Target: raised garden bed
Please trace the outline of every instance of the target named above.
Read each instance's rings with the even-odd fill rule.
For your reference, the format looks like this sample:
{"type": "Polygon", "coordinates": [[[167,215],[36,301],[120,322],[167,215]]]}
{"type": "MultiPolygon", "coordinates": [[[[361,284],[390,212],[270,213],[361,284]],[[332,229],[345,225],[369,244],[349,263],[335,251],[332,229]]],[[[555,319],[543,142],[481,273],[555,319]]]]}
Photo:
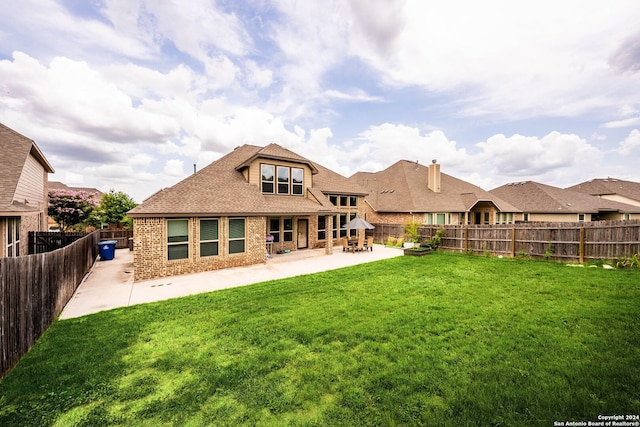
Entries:
{"type": "Polygon", "coordinates": [[[431,250],[431,249],[428,245],[427,247],[407,248],[404,249],[404,255],[411,256],[424,256],[430,254],[431,250]]]}

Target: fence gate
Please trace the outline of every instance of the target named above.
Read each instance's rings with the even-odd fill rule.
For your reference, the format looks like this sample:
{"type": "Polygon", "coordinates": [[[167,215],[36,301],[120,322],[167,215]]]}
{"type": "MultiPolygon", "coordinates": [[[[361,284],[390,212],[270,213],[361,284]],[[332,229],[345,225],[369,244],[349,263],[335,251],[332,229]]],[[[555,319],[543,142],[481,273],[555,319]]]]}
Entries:
{"type": "Polygon", "coordinates": [[[86,233],[78,232],[36,232],[30,231],[28,234],[28,254],[36,254],[50,252],[64,247],[87,235],[86,233]]]}

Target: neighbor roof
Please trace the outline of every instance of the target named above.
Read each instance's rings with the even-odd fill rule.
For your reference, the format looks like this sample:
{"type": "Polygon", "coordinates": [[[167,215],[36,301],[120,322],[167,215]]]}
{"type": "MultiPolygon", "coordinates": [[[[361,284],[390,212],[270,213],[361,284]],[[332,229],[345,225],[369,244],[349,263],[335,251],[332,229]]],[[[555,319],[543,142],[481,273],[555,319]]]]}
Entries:
{"type": "Polygon", "coordinates": [[[432,191],[428,188],[428,168],[416,162],[401,160],[382,171],[374,173],[368,172],[359,172],[353,175],[350,179],[363,187],[369,194],[366,199],[373,209],[378,212],[468,212],[479,202],[484,201],[493,202],[501,212],[520,212],[515,207],[498,197],[474,185],[441,172],[441,191],[437,193],[432,191]]]}
{"type": "Polygon", "coordinates": [[[526,181],[507,184],[489,191],[508,201],[524,212],[539,213],[595,213],[603,211],[629,213],[640,213],[640,207],[635,206],[609,200],[576,191],[551,186],[531,181],[526,181]]]}
{"type": "Polygon", "coordinates": [[[0,211],[11,212],[21,212],[39,210],[22,203],[16,202],[13,200],[18,183],[26,161],[30,153],[41,164],[47,173],[53,173],[54,170],[33,140],[28,138],[0,123],[0,150],[3,154],[0,160],[0,211]]]}
{"type": "Polygon", "coordinates": [[[619,195],[633,200],[640,201],[640,183],[636,182],[622,180],[614,178],[607,178],[603,179],[594,179],[567,188],[571,190],[577,191],[595,196],[614,195],[619,195]]]}
{"type": "Polygon", "coordinates": [[[271,144],[265,147],[250,145],[243,145],[175,185],[157,192],[127,214],[132,217],[145,217],[152,216],[175,217],[187,215],[201,216],[212,215],[262,215],[335,213],[336,209],[325,196],[326,193],[340,187],[341,181],[347,189],[352,187],[363,195],[363,189],[354,186],[349,180],[311,161],[276,144],[271,144]],[[258,185],[251,184],[243,177],[242,170],[257,158],[273,159],[308,165],[313,172],[313,185],[310,192],[318,202],[305,197],[274,195],[264,195],[258,185]]]}

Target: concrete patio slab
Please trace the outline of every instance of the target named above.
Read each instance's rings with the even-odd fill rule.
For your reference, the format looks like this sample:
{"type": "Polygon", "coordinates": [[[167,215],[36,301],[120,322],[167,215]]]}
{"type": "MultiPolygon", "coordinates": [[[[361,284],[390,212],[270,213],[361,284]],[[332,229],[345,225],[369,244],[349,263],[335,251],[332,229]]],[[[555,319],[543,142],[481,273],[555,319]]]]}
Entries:
{"type": "Polygon", "coordinates": [[[306,249],[283,254],[275,254],[263,263],[245,267],[241,267],[133,282],[133,253],[127,249],[118,249],[113,260],[96,262],[62,312],[60,318],[69,319],[119,307],[134,305],[246,285],[265,281],[314,273],[385,259],[403,255],[403,250],[374,244],[373,251],[358,253],[343,253],[341,248],[335,248],[333,255],[326,255],[324,249],[306,249]]]}

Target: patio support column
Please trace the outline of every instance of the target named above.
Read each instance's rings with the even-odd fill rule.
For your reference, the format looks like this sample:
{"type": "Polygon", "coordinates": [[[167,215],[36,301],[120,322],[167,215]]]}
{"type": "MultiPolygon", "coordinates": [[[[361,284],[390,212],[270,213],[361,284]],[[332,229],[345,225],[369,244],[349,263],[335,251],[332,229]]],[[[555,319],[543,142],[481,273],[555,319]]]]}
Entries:
{"type": "Polygon", "coordinates": [[[329,255],[333,254],[333,215],[326,215],[325,217],[326,233],[326,237],[325,254],[329,255]]]}

